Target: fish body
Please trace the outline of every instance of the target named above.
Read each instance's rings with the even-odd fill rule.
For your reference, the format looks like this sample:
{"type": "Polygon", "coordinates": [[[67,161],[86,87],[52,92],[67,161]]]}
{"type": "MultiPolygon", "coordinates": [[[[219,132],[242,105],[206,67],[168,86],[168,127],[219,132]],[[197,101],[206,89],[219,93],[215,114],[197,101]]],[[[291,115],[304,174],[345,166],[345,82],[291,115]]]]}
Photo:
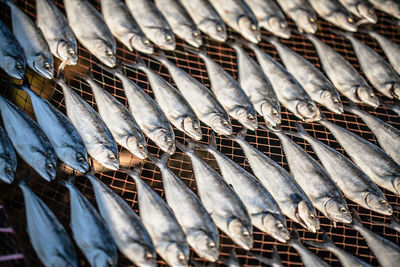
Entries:
{"type": "Polygon", "coordinates": [[[377,23],[378,19],[376,14],[375,11],[370,3],[366,0],[339,0],[340,3],[350,12],[354,15],[364,20],[369,23],[373,23],[373,24],[377,23]]]}
{"type": "Polygon", "coordinates": [[[78,50],[76,38],[68,24],[66,17],[64,15],[51,0],[36,0],[36,15],[37,19],[36,21],[37,25],[43,34],[53,55],[69,65],[76,65],[78,61],[78,50]]]}
{"type": "Polygon", "coordinates": [[[65,101],[67,115],[71,122],[78,132],[82,139],[89,155],[103,166],[116,171],[119,167],[118,152],[117,145],[110,131],[95,110],[66,84],[65,81],[58,79],[57,82],[63,90],[65,101]]]}
{"type": "Polygon", "coordinates": [[[40,260],[45,267],[58,266],[78,266],[78,261],[74,246],[67,232],[51,210],[46,205],[28,186],[24,180],[18,184],[24,196],[25,210],[27,222],[27,230],[31,244],[40,260]]]}
{"type": "Polygon", "coordinates": [[[154,51],[153,47],[150,41],[144,34],[135,20],[129,11],[124,1],[120,0],[101,0],[100,3],[101,7],[101,11],[105,22],[113,35],[131,51],[134,49],[140,52],[148,54],[152,54],[154,51]]]}
{"type": "Polygon", "coordinates": [[[97,178],[91,174],[87,174],[88,179],[92,183],[98,208],[100,213],[110,232],[119,250],[130,260],[138,266],[155,267],[156,265],[156,256],[151,238],[142,222],[137,214],[133,211],[132,207],[97,178]]]}
{"type": "Polygon", "coordinates": [[[1,180],[6,183],[10,184],[14,181],[16,169],[17,169],[17,159],[15,151],[12,143],[6,132],[2,126],[0,126],[0,180],[1,180]]]}
{"type": "Polygon", "coordinates": [[[399,1],[395,0],[369,0],[369,1],[374,7],[375,8],[392,16],[396,18],[396,19],[400,19],[400,5],[399,1]]]}
{"type": "Polygon", "coordinates": [[[220,42],[225,42],[227,38],[227,34],[225,25],[223,21],[220,16],[211,4],[206,0],[199,0],[195,1],[191,0],[178,0],[186,10],[197,26],[201,31],[213,39],[220,42]]]}
{"type": "Polygon", "coordinates": [[[337,90],[352,101],[356,103],[365,103],[375,108],[379,106],[379,100],[367,82],[349,62],[332,48],[324,43],[313,35],[307,34],[306,36],[313,44],[317,52],[323,69],[337,90]]]}
{"type": "Polygon", "coordinates": [[[316,33],[318,27],[317,20],[317,16],[315,12],[310,5],[307,0],[293,0],[289,1],[285,0],[277,0],[277,2],[285,13],[295,22],[298,29],[301,33],[309,33],[313,34],[316,33]]]}
{"type": "Polygon", "coordinates": [[[273,1],[255,0],[243,0],[251,10],[256,18],[258,22],[259,27],[263,28],[268,31],[275,35],[285,39],[290,39],[291,35],[289,27],[284,15],[277,4],[273,1]]]}
{"type": "Polygon", "coordinates": [[[64,0],[64,4],[65,10],[70,27],[78,40],[81,44],[104,64],[110,67],[114,67],[116,64],[116,43],[112,34],[103,19],[100,13],[88,0],[64,0]]]}
{"type": "Polygon", "coordinates": [[[48,138],[35,121],[15,105],[3,97],[0,97],[0,109],[1,115],[5,129],[16,151],[26,163],[32,167],[41,177],[48,181],[54,180],[56,175],[56,170],[57,156],[48,138]]]}
{"type": "Polygon", "coordinates": [[[14,78],[19,79],[23,79],[25,75],[26,61],[25,55],[22,47],[19,43],[14,35],[2,21],[0,21],[0,67],[9,75],[14,78]]]}

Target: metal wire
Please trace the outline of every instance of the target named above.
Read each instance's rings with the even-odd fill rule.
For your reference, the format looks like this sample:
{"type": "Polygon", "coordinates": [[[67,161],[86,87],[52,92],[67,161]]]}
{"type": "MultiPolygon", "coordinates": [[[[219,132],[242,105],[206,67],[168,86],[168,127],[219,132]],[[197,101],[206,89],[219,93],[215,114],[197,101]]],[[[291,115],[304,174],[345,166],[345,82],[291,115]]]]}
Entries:
{"type": "MultiPolygon", "coordinates": [[[[0,251],[2,255],[22,250],[29,265],[36,266],[41,265],[30,244],[25,230],[26,226],[23,197],[17,186],[0,184],[2,197],[8,216],[18,238],[12,242],[0,232],[0,247],[6,249],[0,251]]],[[[95,106],[93,96],[88,85],[80,80],[76,75],[85,75],[87,69],[91,68],[96,81],[123,103],[127,105],[121,82],[113,76],[94,64],[97,60],[83,47],[79,45],[79,64],[66,69],[66,82],[78,93],[93,106],[95,106]]],[[[322,226],[338,246],[375,266],[378,264],[366,243],[358,233],[350,227],[340,224],[334,228],[331,222],[319,214],[322,226]]],[[[50,208],[68,230],[69,218],[68,191],[56,182],[49,183],[37,177],[29,179],[29,184],[33,190],[50,208]]],[[[253,253],[267,257],[271,255],[273,244],[277,245],[283,264],[290,266],[302,266],[301,260],[295,251],[287,245],[276,242],[269,236],[255,229],[253,253]]],[[[127,201],[138,212],[136,189],[134,182],[126,175],[120,172],[101,170],[96,173],[99,178],[127,201]]],[[[207,86],[211,85],[204,64],[197,56],[184,52],[185,43],[177,38],[177,51],[166,53],[175,63],[207,86]]],[[[288,169],[278,138],[261,129],[247,134],[246,138],[250,143],[287,169],[288,169]]],[[[354,52],[349,42],[329,31],[333,26],[320,19],[317,36],[344,56],[360,71],[354,52]]],[[[56,107],[65,113],[65,105],[62,91],[53,82],[42,78],[29,70],[27,74],[33,89],[42,96],[50,100],[56,107]]],[[[205,45],[209,55],[237,79],[237,65],[234,50],[225,45],[214,42],[204,36],[205,45]]],[[[359,118],[350,114],[336,115],[321,107],[325,115],[329,120],[358,134],[376,144],[373,134],[359,118]]],[[[391,219],[372,212],[348,201],[349,206],[357,211],[366,227],[400,245],[399,235],[388,227],[373,225],[370,220],[382,221],[391,219]]],[[[189,186],[196,192],[196,187],[189,159],[179,151],[169,160],[169,167],[189,186]]],[[[301,36],[294,34],[290,40],[280,40],[320,68],[319,61],[312,45],[301,36]]],[[[250,171],[249,165],[239,147],[226,137],[218,135],[217,140],[218,148],[226,155],[250,171]]],[[[235,248],[241,265],[261,266],[262,265],[245,251],[239,248],[225,235],[221,233],[221,256],[228,256],[230,248],[235,248]]],[[[147,161],[143,167],[142,178],[163,197],[163,192],[159,169],[147,161]]],[[[343,152],[338,143],[324,127],[316,123],[303,124],[308,132],[327,144],[343,152]]],[[[20,91],[8,89],[1,92],[29,114],[33,114],[30,102],[26,94],[20,91]]],[[[373,29],[400,44],[399,28],[381,21],[386,15],[378,11],[378,15],[381,20],[373,29]]],[[[399,117],[386,108],[380,107],[375,110],[364,105],[362,108],[396,127],[400,127],[399,117]]],[[[126,75],[153,96],[145,75],[141,72],[126,69],[126,75]]],[[[76,185],[85,196],[95,205],[95,200],[90,183],[83,177],[76,177],[76,185]]],[[[282,125],[285,130],[295,130],[296,117],[282,107],[282,125]]],[[[156,71],[170,82],[174,84],[166,69],[150,58],[143,56],[145,61],[156,71]]],[[[119,43],[117,56],[121,60],[130,62],[135,61],[136,52],[131,52],[119,43]]],[[[334,266],[339,264],[337,258],[325,250],[309,247],[313,252],[334,266]]],[[[35,6],[33,1],[17,1],[18,6],[34,19],[35,15],[35,6]]],[[[379,45],[365,34],[355,33],[357,37],[385,57],[379,45]]],[[[302,240],[322,240],[321,234],[314,234],[298,228],[302,240]]],[[[395,207],[399,207],[399,198],[392,193],[383,190],[390,203],[395,207]]],[[[279,60],[276,52],[271,45],[264,42],[259,47],[279,60]]],[[[0,12],[3,21],[11,27],[9,9],[3,7],[0,12]]],[[[217,169],[216,163],[210,154],[199,151],[199,155],[217,169]]],[[[161,155],[160,150],[148,139],[148,150],[155,155],[161,155]]],[[[306,151],[315,156],[309,144],[302,140],[295,139],[306,151]]],[[[119,266],[129,266],[133,264],[120,254],[119,266]]],[[[20,160],[18,176],[22,176],[28,167],[20,160]]],[[[210,129],[203,125],[204,141],[208,141],[210,129]]],[[[177,140],[183,143],[185,136],[176,130],[177,140]]],[[[237,121],[233,120],[234,132],[242,128],[237,121]]],[[[82,254],[79,254],[81,266],[88,266],[82,254]]],[[[10,260],[8,266],[18,266],[22,262],[10,260]]],[[[387,103],[392,102],[378,93],[381,101],[387,103]]],[[[205,263],[193,253],[193,259],[200,263],[205,263]]],[[[288,219],[288,226],[292,231],[294,223],[288,219]]],[[[59,7],[63,10],[62,1],[55,1],[59,7]]],[[[289,20],[289,26],[295,30],[295,24],[289,20]]],[[[97,0],[91,2],[99,9],[99,4],[97,0]]],[[[60,169],[59,176],[65,176],[64,171],[60,169]]],[[[0,78],[7,79],[2,72],[0,78]]],[[[160,258],[158,264],[165,265],[160,258]]],[[[394,214],[397,218],[399,213],[395,210],[394,214]]],[[[348,103],[343,96],[343,103],[348,103]]],[[[249,50],[250,55],[255,55],[249,50]]],[[[235,33],[229,32],[231,36],[235,33]]]]}

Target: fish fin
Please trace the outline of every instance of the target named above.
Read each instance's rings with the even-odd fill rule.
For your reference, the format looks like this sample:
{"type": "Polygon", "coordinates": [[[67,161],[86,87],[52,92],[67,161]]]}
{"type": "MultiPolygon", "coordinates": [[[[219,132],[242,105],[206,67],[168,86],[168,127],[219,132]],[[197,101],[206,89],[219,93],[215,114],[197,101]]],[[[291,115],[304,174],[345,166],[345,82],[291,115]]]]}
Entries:
{"type": "Polygon", "coordinates": [[[217,150],[216,142],[216,138],[214,132],[211,132],[210,137],[209,144],[204,144],[197,142],[195,142],[195,146],[200,149],[205,150],[207,150],[206,151],[210,149],[213,150],[217,150]]]}
{"type": "Polygon", "coordinates": [[[291,239],[286,242],[289,244],[293,243],[302,244],[299,233],[298,234],[297,228],[298,227],[294,226],[292,231],[291,238],[291,239]]]}
{"type": "Polygon", "coordinates": [[[56,180],[57,182],[66,187],[69,185],[71,185],[75,184],[75,177],[74,175],[70,177],[67,180],[59,179],[56,180]]]}
{"type": "Polygon", "coordinates": [[[273,247],[273,253],[272,258],[273,258],[275,262],[281,262],[281,260],[280,256],[278,252],[277,246],[274,244],[273,247]]]}
{"type": "Polygon", "coordinates": [[[226,44],[233,48],[236,47],[241,47],[241,45],[245,42],[239,38],[240,37],[235,36],[234,35],[233,40],[229,40],[225,41],[226,44]]]}
{"type": "Polygon", "coordinates": [[[359,216],[356,210],[354,208],[351,210],[352,214],[353,220],[351,224],[349,225],[357,225],[362,226],[361,218],[359,216]]]}
{"type": "Polygon", "coordinates": [[[306,131],[301,123],[297,122],[295,123],[297,130],[297,132],[289,131],[284,131],[284,133],[290,136],[298,137],[304,139],[304,137],[310,137],[310,134],[306,131]]]}
{"type": "Polygon", "coordinates": [[[235,135],[233,134],[229,136],[226,137],[234,141],[237,140],[245,140],[245,136],[247,132],[247,128],[243,128],[242,130],[235,135]]]}
{"type": "Polygon", "coordinates": [[[250,252],[249,255],[255,258],[260,262],[270,266],[272,266],[272,264],[276,261],[273,259],[267,258],[260,255],[255,254],[250,252]]]}
{"type": "Polygon", "coordinates": [[[353,114],[356,112],[361,111],[357,105],[352,101],[349,101],[349,105],[345,105],[343,106],[344,110],[350,113],[354,113],[353,114]]]}
{"type": "Polygon", "coordinates": [[[209,143],[209,146],[214,149],[217,150],[216,136],[215,135],[213,131],[211,131],[209,143]]]}
{"type": "Polygon", "coordinates": [[[167,163],[171,155],[169,153],[165,153],[161,156],[160,160],[163,165],[167,165],[167,163]]]}
{"type": "Polygon", "coordinates": [[[270,36],[262,36],[261,39],[270,43],[273,44],[277,42],[279,43],[279,39],[276,36],[272,35],[270,36]]]}
{"type": "Polygon", "coordinates": [[[184,50],[189,53],[192,54],[200,56],[203,55],[207,55],[207,54],[206,50],[204,46],[201,46],[198,50],[188,47],[184,47],[184,50]]]}
{"type": "Polygon", "coordinates": [[[94,64],[106,71],[111,73],[115,75],[117,73],[123,73],[123,66],[126,64],[119,60],[116,62],[116,66],[112,68],[107,66],[103,64],[94,62],[94,64]]]}
{"type": "Polygon", "coordinates": [[[154,163],[156,165],[160,167],[163,166],[167,165],[167,162],[171,154],[165,153],[159,158],[149,153],[148,155],[148,159],[154,163]]]}
{"type": "Polygon", "coordinates": [[[188,152],[193,152],[194,150],[194,146],[195,148],[194,142],[188,142],[188,145],[186,146],[181,143],[180,142],[176,140],[176,145],[181,151],[185,153],[188,152]]]}
{"type": "Polygon", "coordinates": [[[321,229],[322,234],[323,242],[307,241],[303,241],[306,243],[314,247],[315,247],[323,249],[327,249],[327,247],[333,247],[335,246],[333,242],[327,234],[325,230],[321,229]]]}
{"type": "Polygon", "coordinates": [[[88,81],[94,82],[94,78],[93,73],[91,68],[88,68],[88,69],[85,76],[84,77],[80,77],[87,82],[90,82],[88,81]]]}
{"type": "Polygon", "coordinates": [[[157,52],[157,55],[153,54],[149,54],[148,56],[153,59],[162,63],[170,60],[167,57],[167,56],[163,50],[157,48],[156,47],[155,52],[157,52]]]}
{"type": "Polygon", "coordinates": [[[305,243],[311,246],[322,249],[326,249],[326,245],[325,242],[318,242],[305,240],[304,243],[305,243]]]}

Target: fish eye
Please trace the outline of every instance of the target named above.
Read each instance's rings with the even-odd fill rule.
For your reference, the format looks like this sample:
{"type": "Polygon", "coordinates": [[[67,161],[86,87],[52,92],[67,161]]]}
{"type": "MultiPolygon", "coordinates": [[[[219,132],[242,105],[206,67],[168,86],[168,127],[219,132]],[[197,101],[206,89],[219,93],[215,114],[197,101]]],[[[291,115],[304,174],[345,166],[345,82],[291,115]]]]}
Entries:
{"type": "Polygon", "coordinates": [[[336,98],[334,98],[333,101],[335,103],[339,103],[339,100],[336,98]]]}
{"type": "Polygon", "coordinates": [[[9,175],[13,174],[13,169],[10,167],[9,166],[6,170],[8,174],[11,174],[9,175]]]}
{"type": "Polygon", "coordinates": [[[342,213],[346,213],[347,211],[348,210],[344,207],[342,207],[338,210],[342,213]]]}
{"type": "Polygon", "coordinates": [[[215,242],[211,241],[212,242],[209,242],[208,246],[212,248],[214,248],[216,246],[215,242]]]}
{"type": "Polygon", "coordinates": [[[272,114],[274,115],[278,115],[279,114],[277,110],[272,110],[272,114]]]}
{"type": "Polygon", "coordinates": [[[310,214],[309,216],[311,219],[315,219],[315,215],[314,214],[310,214]]]}
{"type": "Polygon", "coordinates": [[[149,260],[153,259],[153,254],[149,252],[147,252],[145,256],[147,260],[148,259],[149,260]]]}
{"type": "Polygon", "coordinates": [[[243,230],[243,233],[241,233],[245,236],[249,236],[250,234],[248,230],[243,230]]]}
{"type": "Polygon", "coordinates": [[[251,26],[251,30],[254,31],[258,30],[257,29],[256,25],[252,24],[251,26]]]}
{"type": "Polygon", "coordinates": [[[139,150],[144,150],[144,146],[141,144],[139,144],[138,147],[139,150]]]}
{"type": "Polygon", "coordinates": [[[223,30],[222,26],[219,25],[218,24],[216,28],[217,32],[221,32],[223,30]]]}
{"type": "Polygon", "coordinates": [[[21,70],[23,69],[22,65],[18,64],[16,65],[16,69],[20,71],[21,70]]]}
{"type": "Polygon", "coordinates": [[[375,97],[375,94],[374,93],[370,93],[369,96],[371,97],[375,97]]]}
{"type": "Polygon", "coordinates": [[[316,22],[315,21],[315,19],[311,17],[310,16],[309,21],[312,23],[316,22]]]}
{"type": "Polygon", "coordinates": [[[107,56],[112,57],[114,56],[114,53],[111,51],[107,51],[106,54],[107,56]]]}
{"type": "Polygon", "coordinates": [[[46,62],[44,65],[45,69],[49,71],[53,68],[51,66],[50,63],[46,62]]]}
{"type": "Polygon", "coordinates": [[[84,162],[85,158],[84,160],[84,157],[80,156],[79,158],[78,156],[78,161],[80,162],[84,162]]]}
{"type": "Polygon", "coordinates": [[[348,17],[347,20],[349,23],[353,23],[353,19],[350,17],[348,17]]]}
{"type": "Polygon", "coordinates": [[[380,203],[382,206],[385,206],[389,203],[385,200],[381,200],[380,203]]]}
{"type": "Polygon", "coordinates": [[[147,39],[146,39],[142,42],[146,45],[150,45],[150,41],[147,39]]]}
{"type": "Polygon", "coordinates": [[[74,56],[75,54],[74,50],[71,48],[69,50],[68,48],[68,53],[70,56],[74,56]]]}
{"type": "Polygon", "coordinates": [[[46,167],[47,169],[52,170],[54,168],[53,164],[49,163],[46,165],[46,167]]]}
{"type": "Polygon", "coordinates": [[[249,114],[248,119],[253,122],[255,121],[255,120],[254,116],[250,115],[249,114]]]}
{"type": "Polygon", "coordinates": [[[193,36],[198,37],[200,35],[198,31],[194,31],[193,34],[193,36]]]}
{"type": "Polygon", "coordinates": [[[172,36],[170,35],[168,35],[167,34],[166,39],[168,42],[172,42],[172,36]]]}
{"type": "Polygon", "coordinates": [[[178,258],[180,261],[184,261],[186,257],[185,258],[185,254],[184,256],[181,252],[178,256],[178,258]]]}
{"type": "Polygon", "coordinates": [[[223,121],[222,124],[225,126],[229,126],[229,123],[227,121],[223,121]]]}
{"type": "Polygon", "coordinates": [[[110,160],[115,161],[116,159],[115,155],[114,154],[110,154],[109,157],[110,160]]]}
{"type": "Polygon", "coordinates": [[[285,23],[281,23],[280,26],[280,28],[286,28],[286,24],[285,23]]]}
{"type": "Polygon", "coordinates": [[[199,127],[196,125],[193,126],[194,130],[199,130],[199,127]]]}

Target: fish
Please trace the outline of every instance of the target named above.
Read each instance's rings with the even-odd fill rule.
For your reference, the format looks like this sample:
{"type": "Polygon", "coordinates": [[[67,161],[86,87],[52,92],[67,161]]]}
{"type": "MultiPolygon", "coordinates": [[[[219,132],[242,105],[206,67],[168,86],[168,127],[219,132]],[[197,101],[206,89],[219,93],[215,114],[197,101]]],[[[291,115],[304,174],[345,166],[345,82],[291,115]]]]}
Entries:
{"type": "Polygon", "coordinates": [[[208,152],[213,155],[216,160],[225,182],[231,186],[240,198],[247,210],[250,216],[252,224],[259,229],[281,242],[285,243],[290,239],[290,235],[286,225],[286,221],[278,204],[260,181],[222,153],[217,150],[215,137],[212,133],[211,136],[210,145],[196,144],[197,147],[208,152]]]}
{"type": "Polygon", "coordinates": [[[336,26],[350,32],[356,32],[358,29],[357,25],[354,20],[352,16],[340,2],[338,2],[342,0],[309,0],[309,2],[318,15],[322,18],[336,26]]]}
{"type": "Polygon", "coordinates": [[[140,217],[154,243],[155,250],[166,262],[169,266],[188,266],[189,254],[189,247],[186,240],[186,236],[178,222],[173,212],[156,192],[140,178],[139,174],[134,171],[124,168],[121,169],[134,180],[136,185],[140,217]]]}
{"type": "Polygon", "coordinates": [[[116,42],[99,11],[87,0],[64,0],[64,5],[69,25],[78,40],[84,47],[104,64],[109,67],[114,67],[116,64],[116,42]]]}
{"type": "Polygon", "coordinates": [[[120,0],[101,0],[100,2],[102,15],[106,24],[110,30],[114,37],[127,47],[131,51],[136,50],[143,53],[147,54],[151,54],[155,51],[149,39],[145,35],[141,29],[138,24],[129,11],[124,1],[120,0]]]}
{"type": "Polygon", "coordinates": [[[272,256],[271,258],[268,258],[252,253],[249,254],[252,256],[262,263],[272,267],[284,267],[284,266],[281,262],[281,261],[276,245],[273,245],[273,249],[272,256]]]}
{"type": "Polygon", "coordinates": [[[377,16],[374,9],[371,4],[366,0],[339,0],[340,3],[350,12],[357,17],[368,23],[371,23],[376,24],[378,20],[377,16]]]}
{"type": "Polygon", "coordinates": [[[193,47],[199,48],[203,44],[201,36],[201,32],[198,30],[196,25],[190,16],[185,9],[178,0],[155,0],[154,2],[156,6],[161,13],[167,21],[176,36],[180,37],[193,47]]]}
{"type": "Polygon", "coordinates": [[[34,120],[8,100],[3,97],[0,97],[0,111],[4,127],[16,151],[23,160],[29,165],[43,178],[48,181],[54,180],[56,175],[56,171],[57,157],[53,147],[45,134],[34,120]]]}
{"type": "Polygon", "coordinates": [[[400,260],[400,247],[396,244],[382,237],[364,226],[361,221],[354,209],[353,211],[354,217],[352,227],[359,232],[366,242],[373,253],[376,257],[378,261],[381,266],[390,267],[397,267],[400,260]]]}
{"type": "Polygon", "coordinates": [[[246,250],[250,250],[253,246],[253,229],[250,217],[243,203],[237,194],[215,170],[195,154],[194,147],[194,143],[189,143],[188,147],[176,141],[176,143],[177,147],[188,156],[190,157],[196,182],[198,194],[204,206],[212,218],[217,227],[229,237],[230,237],[235,244],[246,250]],[[214,190],[209,190],[211,185],[214,190]]]}
{"type": "Polygon", "coordinates": [[[227,135],[232,135],[232,128],[228,114],[220,103],[209,89],[185,71],[174,64],[162,53],[158,55],[151,55],[152,58],[162,63],[168,70],[178,89],[193,109],[199,120],[203,122],[218,134],[227,135]]]}
{"type": "Polygon", "coordinates": [[[289,27],[284,15],[278,5],[274,1],[254,0],[244,0],[244,1],[253,13],[256,18],[258,22],[259,27],[263,28],[268,31],[275,35],[285,39],[290,39],[291,35],[289,27]]]}
{"type": "Polygon", "coordinates": [[[104,221],[94,207],[79,191],[74,185],[74,177],[73,177],[66,181],[60,180],[60,183],[64,185],[69,191],[70,201],[70,225],[73,235],[75,241],[85,256],[91,266],[116,266],[118,256],[118,252],[111,235],[104,221]]]}
{"type": "Polygon", "coordinates": [[[36,22],[38,27],[41,31],[46,40],[53,55],[61,60],[63,64],[74,65],[78,64],[78,51],[77,42],[65,16],[56,6],[51,0],[36,0],[36,22]]]}
{"type": "Polygon", "coordinates": [[[17,6],[13,0],[0,0],[2,2],[6,4],[10,7],[13,33],[16,39],[23,49],[27,65],[36,72],[45,78],[52,79],[54,74],[53,57],[49,47],[41,31],[31,19],[20,9],[17,6]]]}
{"type": "Polygon", "coordinates": [[[319,57],[321,65],[323,69],[337,90],[350,100],[356,103],[363,103],[371,106],[375,108],[378,107],[380,103],[378,98],[366,81],[350,63],[342,56],[332,48],[311,34],[304,35],[313,43],[319,57]]]}
{"type": "Polygon", "coordinates": [[[230,43],[230,46],[236,51],[238,70],[238,79],[240,86],[246,94],[259,115],[263,116],[266,123],[273,126],[280,125],[281,121],[281,111],[279,102],[271,83],[257,63],[251,58],[241,46],[240,42],[237,38],[235,42],[230,43]]]}
{"type": "Polygon", "coordinates": [[[58,220],[54,214],[38,196],[30,189],[25,180],[19,181],[19,186],[22,191],[24,198],[27,227],[26,229],[29,236],[29,239],[38,257],[45,267],[54,266],[78,266],[78,260],[74,246],[66,230],[58,220]]]}
{"type": "Polygon", "coordinates": [[[119,170],[118,147],[110,131],[99,115],[91,106],[69,87],[63,79],[59,78],[55,81],[62,89],[65,100],[66,112],[69,119],[78,132],[82,139],[89,155],[103,166],[112,170],[119,170]]]}
{"type": "Polygon", "coordinates": [[[379,225],[385,227],[387,227],[399,233],[400,233],[400,223],[398,219],[393,215],[392,214],[390,223],[387,223],[375,221],[370,221],[374,224],[379,225]]]}
{"type": "Polygon", "coordinates": [[[165,115],[162,111],[158,104],[135,83],[122,73],[122,65],[116,69],[106,69],[120,79],[129,105],[129,108],[133,116],[143,133],[151,139],[162,150],[172,155],[175,153],[175,142],[174,144],[175,136],[172,127],[165,115]]]}
{"type": "Polygon", "coordinates": [[[382,58],[379,54],[356,38],[351,34],[343,32],[337,32],[337,34],[342,35],[350,41],[352,45],[358,60],[361,69],[372,85],[380,92],[384,95],[390,98],[395,98],[400,99],[400,77],[392,68],[389,63],[382,58]]]}
{"type": "Polygon", "coordinates": [[[207,211],[200,200],[193,191],[168,168],[167,163],[169,156],[166,152],[160,159],[150,155],[149,158],[161,171],[162,178],[165,196],[168,205],[174,213],[186,236],[187,242],[200,257],[212,262],[218,261],[219,251],[219,237],[218,230],[207,211]]]}
{"type": "Polygon", "coordinates": [[[96,177],[92,174],[88,173],[86,176],[93,186],[93,190],[95,195],[96,201],[100,214],[113,238],[114,241],[121,253],[138,266],[143,267],[153,267],[157,266],[154,245],[148,232],[137,214],[133,210],[131,206],[96,177]]]}
{"type": "Polygon", "coordinates": [[[388,190],[400,196],[400,166],[392,159],[382,149],[357,135],[325,119],[319,122],[330,131],[352,160],[366,175],[370,177],[373,182],[379,186],[388,190]]]}
{"type": "Polygon", "coordinates": [[[299,82],[279,63],[276,61],[269,55],[263,51],[257,46],[250,43],[245,44],[254,52],[260,66],[264,73],[270,81],[280,103],[284,106],[296,116],[302,120],[308,122],[319,120],[321,115],[320,111],[314,102],[306,92],[299,82]]]}
{"type": "Polygon", "coordinates": [[[8,184],[12,184],[14,180],[17,167],[17,159],[15,151],[12,143],[5,130],[1,125],[0,128],[0,180],[8,184]]]}
{"type": "Polygon", "coordinates": [[[397,19],[400,19],[400,3],[396,0],[369,0],[369,2],[373,5],[375,9],[377,9],[394,17],[397,19]]]}
{"type": "Polygon", "coordinates": [[[212,39],[219,42],[225,42],[227,38],[227,34],[226,27],[223,21],[220,16],[211,4],[206,0],[199,0],[195,1],[191,0],[178,0],[182,5],[196,24],[199,30],[200,30],[207,35],[212,39]]]}
{"type": "Polygon", "coordinates": [[[400,116],[400,102],[398,101],[396,101],[392,104],[384,104],[383,106],[388,109],[389,109],[393,112],[400,116]]]}
{"type": "Polygon", "coordinates": [[[244,129],[236,135],[228,136],[234,141],[239,144],[247,158],[250,166],[254,174],[273,197],[279,205],[282,213],[292,220],[298,223],[303,227],[310,231],[315,232],[320,229],[320,224],[317,216],[316,211],[311,202],[303,190],[289,173],[274,161],[248,143],[244,138],[246,133],[246,129],[244,129]],[[274,176],[274,179],[269,178],[274,176]]]}
{"type": "Polygon", "coordinates": [[[137,63],[124,64],[127,66],[142,70],[145,73],[150,84],[157,103],[169,121],[178,129],[186,134],[190,137],[196,140],[202,140],[202,134],[199,121],[193,109],[180,92],[167,81],[145,64],[144,60],[139,55],[137,58],[137,63]]]}
{"type": "Polygon", "coordinates": [[[297,28],[300,33],[309,33],[313,34],[317,32],[318,27],[317,20],[317,16],[315,12],[310,5],[307,0],[293,0],[289,1],[285,0],[277,0],[277,2],[285,13],[295,22],[297,28]]]}
{"type": "Polygon", "coordinates": [[[241,0],[229,0],[225,1],[221,0],[208,0],[210,2],[226,24],[232,28],[235,31],[241,34],[247,40],[254,43],[257,43],[262,40],[260,39],[261,35],[256,16],[252,12],[248,6],[241,0]]]}
{"type": "Polygon", "coordinates": [[[283,44],[275,37],[264,38],[273,45],[274,45],[280,57],[288,72],[292,74],[293,76],[300,84],[311,98],[311,99],[327,108],[331,111],[337,114],[343,114],[343,105],[341,101],[339,93],[330,81],[310,62],[283,44]]]}
{"type": "Polygon", "coordinates": [[[58,158],[68,166],[77,171],[85,174],[89,169],[89,167],[86,148],[82,139],[78,132],[69,119],[60,111],[56,108],[48,101],[40,96],[31,89],[29,85],[25,84],[20,88],[28,94],[32,104],[36,120],[38,124],[51,143],[58,158]]]}
{"type": "Polygon", "coordinates": [[[221,257],[220,260],[225,266],[230,267],[241,267],[242,265],[240,263],[235,250],[234,248],[233,248],[229,250],[229,255],[226,257],[221,257]]]}
{"type": "Polygon", "coordinates": [[[126,3],[130,12],[142,30],[145,35],[155,44],[162,49],[169,50],[175,50],[176,46],[175,37],[172,31],[170,26],[167,21],[156,7],[152,1],[144,0],[127,0],[126,3]]]}
{"type": "Polygon", "coordinates": [[[345,196],[352,201],[365,208],[386,215],[390,215],[393,213],[393,209],[384,195],[374,182],[351,161],[338,151],[326,145],[307,133],[301,124],[296,123],[298,131],[296,132],[284,132],[287,134],[304,139],[311,144],[312,147],[326,171],[345,196]]]}
{"type": "Polygon", "coordinates": [[[91,71],[89,71],[87,76],[83,78],[90,86],[93,93],[100,116],[103,121],[110,131],[115,141],[137,157],[141,159],[146,159],[148,152],[146,146],[146,141],[138,124],[128,109],[113,96],[105,90],[97,83],[95,81],[91,71]]]}
{"type": "Polygon", "coordinates": [[[253,105],[248,97],[236,80],[210,57],[207,54],[205,50],[194,51],[190,51],[199,56],[204,61],[211,84],[211,89],[217,99],[222,105],[228,114],[233,118],[237,120],[245,127],[253,131],[258,128],[257,115],[253,105]]]}
{"type": "Polygon", "coordinates": [[[26,64],[26,60],[23,48],[19,43],[14,35],[2,21],[0,21],[0,66],[7,74],[16,79],[23,79],[25,75],[26,64]]]}
{"type": "Polygon", "coordinates": [[[355,105],[351,104],[345,107],[345,111],[352,113],[362,119],[367,126],[373,133],[377,141],[380,146],[396,163],[400,165],[400,130],[390,124],[385,122],[377,117],[370,114],[362,110],[355,105]]]}

